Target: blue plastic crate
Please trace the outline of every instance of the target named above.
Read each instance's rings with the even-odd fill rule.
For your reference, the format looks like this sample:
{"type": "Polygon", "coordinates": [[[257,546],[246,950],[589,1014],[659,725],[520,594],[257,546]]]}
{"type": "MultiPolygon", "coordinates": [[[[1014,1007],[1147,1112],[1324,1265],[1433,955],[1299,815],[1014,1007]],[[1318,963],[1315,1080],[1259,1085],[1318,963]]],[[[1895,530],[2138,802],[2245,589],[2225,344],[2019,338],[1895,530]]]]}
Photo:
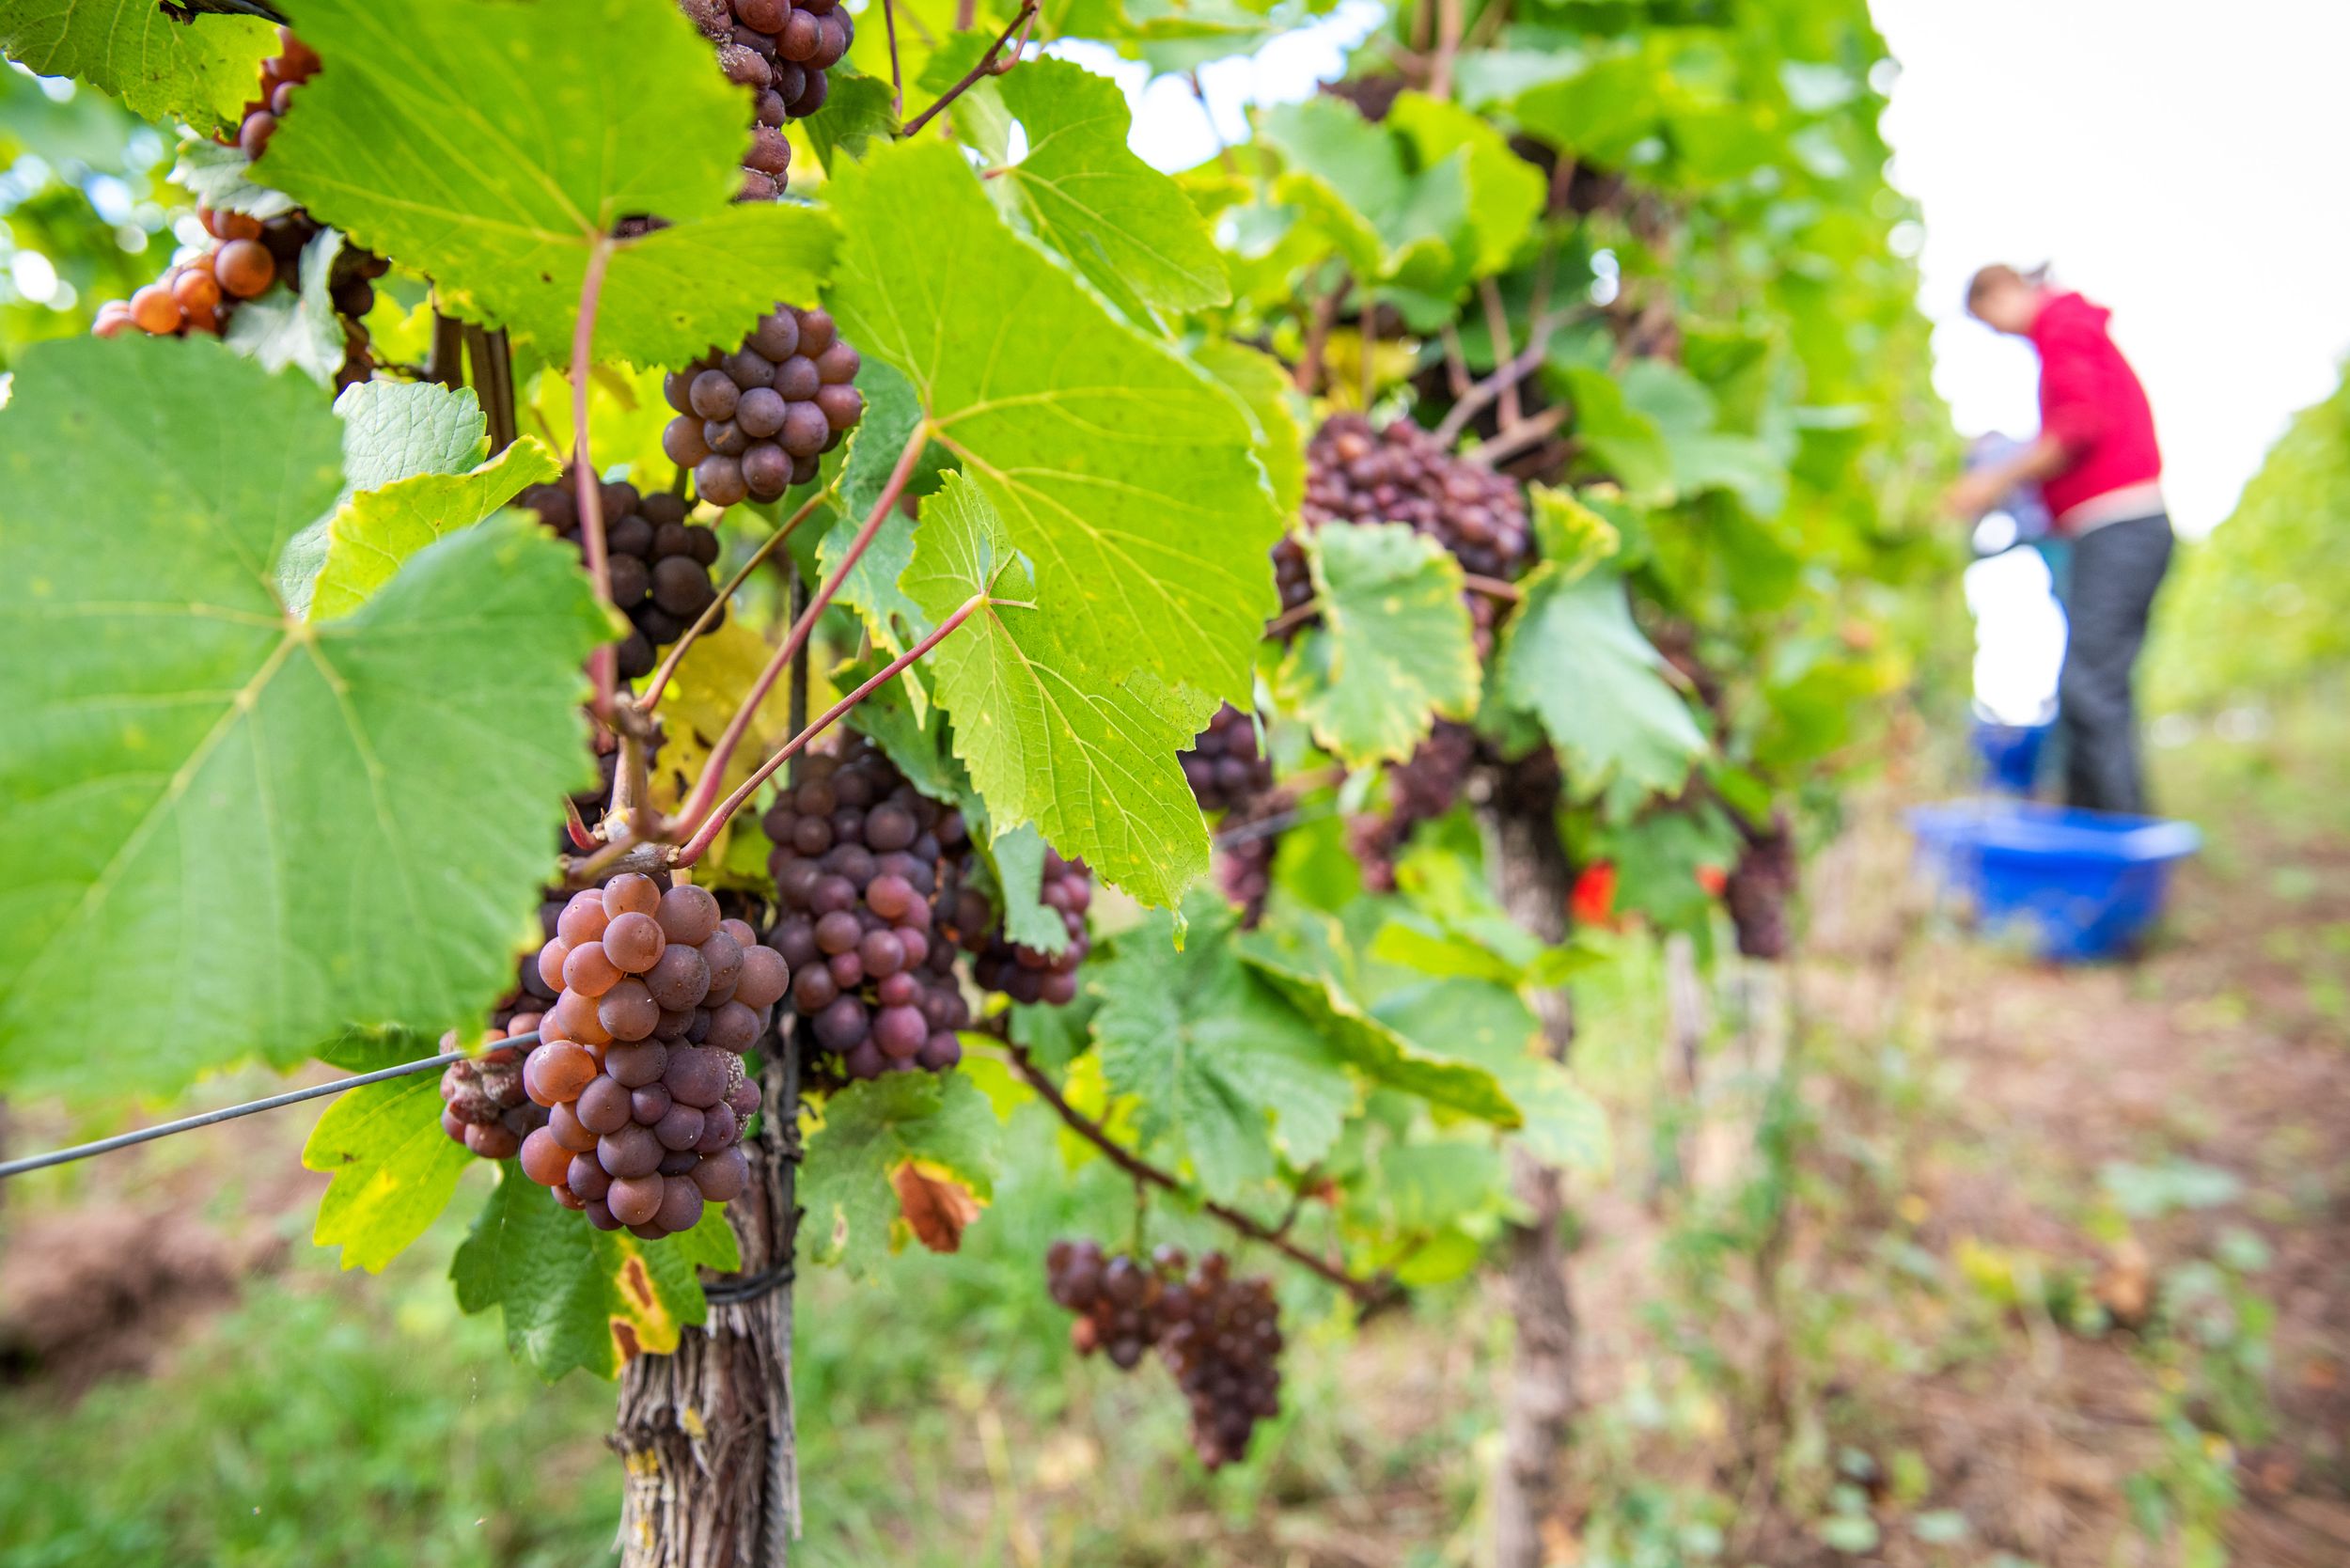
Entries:
{"type": "Polygon", "coordinates": [[[1998,935],[2022,934],[2041,956],[2057,962],[2087,962],[2123,954],[2161,915],[2172,864],[2200,848],[2201,833],[2189,823],[2155,818],[2112,815],[2003,799],[1985,799],[1917,808],[1907,813],[1921,862],[1945,889],[1969,902],[1983,928],[1998,935]]]}

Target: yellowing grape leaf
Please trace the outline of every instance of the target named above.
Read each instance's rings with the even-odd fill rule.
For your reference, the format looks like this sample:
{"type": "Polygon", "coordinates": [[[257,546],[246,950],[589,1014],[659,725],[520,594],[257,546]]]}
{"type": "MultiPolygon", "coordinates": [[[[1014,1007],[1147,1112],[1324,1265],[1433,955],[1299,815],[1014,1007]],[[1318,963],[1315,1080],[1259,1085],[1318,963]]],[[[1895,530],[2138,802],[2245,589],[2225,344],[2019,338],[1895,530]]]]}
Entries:
{"type": "Polygon", "coordinates": [[[368,247],[430,274],[453,311],[509,329],[559,355],[569,345],[590,255],[626,216],[659,215],[668,226],[616,243],[595,323],[596,355],[646,365],[682,363],[715,344],[733,342],[778,299],[809,306],[830,264],[835,228],[821,210],[792,203],[731,203],[748,134],[744,94],[720,72],[708,43],[673,5],[610,0],[302,0],[295,20],[325,69],[303,87],[254,172],[368,247]]]}
{"type": "Polygon", "coordinates": [[[576,1367],[609,1379],[638,1355],[674,1352],[684,1326],[704,1322],[708,1307],[694,1271],[697,1265],[726,1271],[740,1267],[739,1253],[724,1206],[709,1205],[693,1232],[648,1242],[624,1231],[600,1232],[524,1177],[516,1167],[505,1165],[497,1187],[452,1260],[451,1275],[460,1307],[468,1313],[501,1308],[509,1351],[550,1383],[576,1367]]]}
{"type": "Polygon", "coordinates": [[[1206,827],[1175,757],[1205,722],[1146,669],[1116,682],[1073,647],[1078,618],[1049,598],[1042,584],[1019,581],[1001,522],[979,485],[958,474],[928,503],[902,587],[937,621],[979,592],[991,592],[1003,602],[983,606],[927,657],[936,701],[954,716],[953,744],[999,833],[1033,822],[1062,854],[1085,858],[1098,873],[1146,902],[1169,905],[1209,867],[1206,827]]]}
{"type": "Polygon", "coordinates": [[[301,1155],[305,1168],[332,1176],[321,1200],[313,1237],[317,1247],[340,1247],[342,1266],[378,1272],[427,1230],[445,1209],[474,1157],[469,1149],[447,1137],[440,1124],[439,1074],[424,1074],[366,1086],[337,1098],[314,1127],[301,1155]]]}
{"type": "MultiPolygon", "coordinates": [[[[926,1182],[950,1181],[975,1207],[992,1200],[1001,1129],[984,1095],[961,1075],[906,1072],[850,1085],[824,1102],[822,1123],[808,1135],[799,1193],[807,1215],[801,1240],[817,1262],[841,1263],[854,1277],[870,1274],[886,1253],[896,1250],[912,1229],[896,1173],[912,1163],[927,1170],[926,1182]]],[[[926,1215],[922,1224],[942,1218],[926,1215]]]]}
{"type": "Polygon", "coordinates": [[[1308,723],[1318,743],[1350,766],[1406,760],[1429,735],[1438,716],[1465,720],[1476,712],[1481,679],[1459,563],[1443,546],[1401,523],[1324,527],[1308,536],[1307,552],[1321,612],[1321,624],[1298,635],[1277,682],[1282,695],[1308,723]]]}
{"type": "Polygon", "coordinates": [[[581,717],[582,663],[604,628],[571,548],[511,520],[463,529],[419,553],[359,612],[321,626],[293,616],[275,589],[276,557],[338,493],[342,427],[299,376],[272,377],[211,339],[91,339],[42,343],[19,359],[11,403],[0,415],[0,683],[14,704],[0,788],[17,854],[0,881],[0,1077],[18,1082],[135,1082],[160,1092],[205,1068],[257,1054],[290,1062],[353,1024],[472,1028],[512,980],[511,945],[543,882],[564,793],[592,780],[581,717]],[[100,950],[140,953],[132,968],[90,962],[100,950]]]}

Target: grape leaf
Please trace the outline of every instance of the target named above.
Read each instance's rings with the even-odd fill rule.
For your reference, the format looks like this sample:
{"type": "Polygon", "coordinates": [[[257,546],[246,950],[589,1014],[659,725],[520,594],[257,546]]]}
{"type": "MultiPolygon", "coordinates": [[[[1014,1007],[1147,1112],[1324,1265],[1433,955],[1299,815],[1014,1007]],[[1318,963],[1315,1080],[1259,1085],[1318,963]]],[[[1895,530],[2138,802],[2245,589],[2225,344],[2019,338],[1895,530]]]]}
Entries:
{"type": "MultiPolygon", "coordinates": [[[[865,414],[852,434],[833,504],[834,519],[816,545],[817,579],[828,581],[879,499],[905,446],[923,422],[923,410],[911,384],[888,364],[875,362],[861,371],[857,382],[866,400],[865,414]]],[[[840,584],[836,602],[857,611],[874,645],[894,658],[932,628],[931,616],[901,588],[900,578],[913,558],[915,521],[900,509],[887,517],[840,584]]],[[[948,461],[943,451],[932,447],[916,459],[912,494],[927,494],[934,485],[934,473],[948,461]]],[[[917,666],[900,676],[915,718],[922,722],[929,707],[926,683],[917,666]]]]}
{"type": "Polygon", "coordinates": [[[1678,789],[1707,744],[1684,701],[1658,673],[1664,661],[1633,622],[1622,577],[1601,568],[1566,580],[1554,563],[1544,562],[1523,581],[1525,598],[1505,632],[1496,676],[1496,691],[1503,703],[1537,716],[1561,752],[1569,782],[1580,799],[1606,795],[1613,808],[1626,808],[1646,795],[1678,789]]]}
{"type": "MultiPolygon", "coordinates": [[[[1587,1171],[1605,1172],[1611,1159],[1609,1132],[1605,1110],[1560,1064],[1540,1054],[1540,1023],[1514,987],[1475,978],[1447,978],[1403,987],[1382,996],[1372,1011],[1376,1018],[1408,1039],[1439,1049],[1451,1049],[1488,1067],[1523,1117],[1515,1136],[1542,1161],[1587,1171]]],[[[1382,937],[1402,928],[1389,924],[1382,937]]]]}
{"type": "Polygon", "coordinates": [[[1431,732],[1437,715],[1465,720],[1475,713],[1482,681],[1469,615],[1462,600],[1464,573],[1455,558],[1437,542],[1399,523],[1317,529],[1306,541],[1323,623],[1297,638],[1281,669],[1277,686],[1311,729],[1318,744],[1350,766],[1406,760],[1431,732]]]}
{"type": "Polygon", "coordinates": [[[1193,361],[1221,383],[1242,402],[1252,421],[1252,446],[1265,472],[1276,505],[1284,516],[1294,513],[1302,502],[1306,477],[1304,427],[1298,409],[1299,400],[1278,362],[1264,352],[1227,339],[1214,339],[1200,345],[1192,352],[1193,361]]]}
{"type": "Polygon", "coordinates": [[[802,1233],[812,1259],[840,1264],[854,1278],[868,1275],[902,1244],[904,1216],[894,1177],[901,1167],[918,1162],[929,1181],[951,1180],[980,1204],[992,1199],[1001,1128],[983,1095],[961,1075],[905,1073],[852,1084],[824,1102],[822,1122],[808,1136],[800,1190],[809,1227],[802,1233]]]}
{"type": "MultiPolygon", "coordinates": [[[[1077,618],[1046,597],[1040,582],[1037,608],[998,602],[983,606],[927,657],[937,702],[954,715],[953,744],[999,833],[1033,822],[1051,843],[1145,902],[1169,905],[1209,868],[1205,824],[1175,758],[1205,723],[1144,668],[1112,680],[1072,645],[1077,618]]],[[[995,581],[1010,563],[1001,523],[978,482],[955,474],[926,508],[903,588],[939,621],[979,592],[999,590],[999,599],[1025,599],[1027,585],[995,581]]]]}
{"type": "Polygon", "coordinates": [[[1246,942],[1238,957],[1260,980],[1290,1005],[1348,1059],[1377,1082],[1501,1126],[1518,1125],[1521,1115],[1486,1065],[1453,1050],[1431,1048],[1406,1037],[1370,1013],[1330,976],[1309,973],[1253,937],[1246,942]]]}
{"type": "Polygon", "coordinates": [[[1434,165],[1416,172],[1407,167],[1403,147],[1387,129],[1366,120],[1351,104],[1336,97],[1319,96],[1265,111],[1261,121],[1261,139],[1282,159],[1284,172],[1274,187],[1278,197],[1310,212],[1358,276],[1432,294],[1449,295],[1468,280],[1477,240],[1469,209],[1468,149],[1455,151],[1434,165]]]}
{"type": "Polygon", "coordinates": [[[1539,557],[1556,564],[1562,578],[1579,576],[1591,566],[1618,556],[1622,550],[1622,535],[1614,524],[1572,491],[1535,483],[1528,488],[1539,557]]]}
{"type": "Polygon", "coordinates": [[[0,0],[0,52],[40,75],[71,75],[121,99],[135,115],[153,121],[184,120],[203,130],[237,125],[243,105],[258,88],[260,61],[278,51],[274,29],[257,18],[207,15],[186,24],[166,14],[154,0],[0,0]]]}
{"type": "Polygon", "coordinates": [[[893,1169],[889,1182],[898,1198],[902,1221],[915,1239],[933,1253],[958,1252],[964,1231],[979,1217],[981,1203],[953,1175],[917,1160],[908,1160],[893,1169]]]}
{"type": "Polygon", "coordinates": [[[1203,1191],[1220,1201],[1274,1174],[1272,1138],[1277,1129],[1292,1164],[1309,1164],[1329,1151],[1355,1094],[1340,1058],[1308,1021],[1241,962],[1230,939],[1237,917],[1218,895],[1200,890],[1184,902],[1192,935],[1178,950],[1173,915],[1161,911],[1121,934],[1108,962],[1088,968],[1089,990],[1101,999],[1093,1027],[1102,1067],[1114,1094],[1136,1096],[1136,1130],[1187,1159],[1203,1191]]]}
{"type": "Polygon", "coordinates": [[[989,189],[1018,211],[1040,239],[1058,252],[1133,320],[1148,323],[1150,308],[1187,311],[1228,303],[1230,297],[1223,263],[1198,213],[1173,180],[1145,163],[1127,148],[1132,116],[1118,85],[1068,60],[1040,58],[991,84],[1026,133],[1026,150],[989,189]]]}
{"type": "Polygon", "coordinates": [[[334,260],[343,246],[343,236],[330,227],[312,237],[301,253],[293,288],[274,288],[259,297],[241,303],[228,321],[224,339],[230,348],[254,359],[272,371],[298,368],[321,386],[331,385],[346,356],[345,333],[333,306],[329,278],[334,260]]]}
{"type": "Polygon", "coordinates": [[[0,684],[19,698],[16,730],[0,753],[0,796],[19,842],[40,850],[0,886],[0,1073],[54,1080],[121,1072],[159,1092],[203,1068],[257,1052],[288,1062],[349,1025],[400,1021],[428,1033],[470,1027],[511,982],[510,952],[542,880],[563,793],[591,780],[579,716],[580,666],[603,628],[573,553],[516,522],[468,529],[422,552],[358,615],[320,627],[291,618],[271,586],[274,557],[336,494],[341,429],[306,381],[268,375],[211,339],[42,343],[23,356],[0,432],[0,613],[16,632],[0,648],[0,684]],[[88,962],[91,951],[140,952],[135,975],[88,962]],[[72,1054],[53,1049],[61,1034],[86,1043],[72,1054]]]}
{"type": "Polygon", "coordinates": [[[1040,902],[1046,843],[1031,823],[991,836],[988,848],[995,869],[1005,934],[1010,942],[1050,954],[1059,954],[1071,942],[1067,926],[1059,913],[1040,902]]]}
{"type": "Polygon", "coordinates": [[[487,451],[487,419],[472,388],[447,388],[430,382],[407,383],[378,380],[358,384],[340,394],[334,407],[344,422],[342,444],[345,480],[351,491],[373,490],[419,473],[457,474],[479,463],[487,451]]]}
{"type": "Polygon", "coordinates": [[[625,216],[657,213],[669,227],[615,243],[595,323],[596,356],[649,364],[679,364],[719,343],[732,343],[778,299],[811,305],[829,264],[835,230],[820,209],[787,203],[731,204],[747,135],[743,93],[718,71],[708,44],[675,7],[634,0],[413,0],[390,9],[369,0],[300,0],[294,19],[326,68],[302,89],[255,171],[365,246],[431,274],[449,308],[559,353],[571,338],[589,257],[625,216]]]}
{"type": "MultiPolygon", "coordinates": [[[[1223,700],[1247,701],[1261,623],[1278,608],[1267,554],[1282,528],[1250,449],[1248,420],[1222,390],[1164,345],[1118,322],[1082,287],[1003,225],[957,148],[929,141],[878,149],[864,163],[843,169],[828,189],[845,235],[832,305],[843,332],[868,357],[894,365],[914,383],[935,434],[1001,516],[1008,543],[1033,566],[1039,602],[1051,605],[1061,674],[1108,684],[1148,675],[1192,735],[1223,700]]],[[[1093,857],[1046,823],[1048,839],[1093,857]]]]}
{"type": "Polygon", "coordinates": [[[1545,196],[1545,181],[1537,167],[1512,149],[1501,133],[1484,118],[1447,100],[1408,89],[1398,95],[1384,123],[1411,144],[1420,169],[1435,168],[1458,152],[1458,169],[1466,190],[1469,242],[1462,247],[1469,277],[1491,275],[1506,270],[1541,212],[1545,196]]]}
{"type": "Polygon", "coordinates": [[[219,212],[242,212],[264,221],[297,210],[298,204],[285,194],[254,181],[250,177],[251,161],[240,148],[196,136],[181,142],[170,180],[187,192],[198,205],[219,212]]]}
{"type": "Polygon", "coordinates": [[[708,1309],[694,1269],[711,1256],[703,1227],[727,1224],[719,1206],[706,1208],[701,1225],[688,1236],[648,1242],[622,1231],[602,1232],[523,1177],[515,1166],[504,1164],[497,1186],[452,1260],[451,1274],[460,1308],[469,1314],[501,1308],[510,1352],[549,1383],[576,1367],[609,1379],[638,1354],[674,1352],[684,1325],[703,1323],[708,1309]]]}
{"type": "Polygon", "coordinates": [[[827,173],[833,172],[843,152],[850,159],[861,158],[871,145],[885,144],[898,133],[900,119],[893,106],[890,84],[842,65],[827,71],[828,86],[823,112],[800,121],[827,173]]]}
{"type": "Polygon", "coordinates": [[[443,1212],[474,1156],[465,1145],[449,1138],[440,1124],[439,1074],[422,1074],[366,1086],[337,1098],[320,1119],[302,1151],[304,1168],[332,1175],[321,1203],[313,1237],[315,1246],[341,1247],[341,1266],[378,1272],[423,1233],[443,1212]]]}
{"type": "Polygon", "coordinates": [[[524,437],[485,463],[460,475],[423,473],[352,496],[329,523],[327,555],[307,612],[312,620],[326,620],[352,612],[390,581],[408,557],[452,531],[472,526],[503,509],[525,487],[556,478],[563,466],[552,451],[535,437],[524,437]]]}

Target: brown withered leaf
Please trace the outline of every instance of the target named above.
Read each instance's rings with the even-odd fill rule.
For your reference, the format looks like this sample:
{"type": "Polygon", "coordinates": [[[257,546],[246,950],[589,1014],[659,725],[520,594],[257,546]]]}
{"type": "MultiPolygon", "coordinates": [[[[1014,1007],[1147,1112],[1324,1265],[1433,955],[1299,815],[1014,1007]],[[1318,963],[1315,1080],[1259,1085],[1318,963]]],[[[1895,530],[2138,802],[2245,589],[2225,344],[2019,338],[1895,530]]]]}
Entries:
{"type": "Polygon", "coordinates": [[[923,1246],[933,1252],[958,1252],[964,1230],[979,1216],[981,1205],[973,1193],[941,1168],[909,1160],[893,1169],[890,1179],[899,1199],[902,1218],[923,1246]]]}

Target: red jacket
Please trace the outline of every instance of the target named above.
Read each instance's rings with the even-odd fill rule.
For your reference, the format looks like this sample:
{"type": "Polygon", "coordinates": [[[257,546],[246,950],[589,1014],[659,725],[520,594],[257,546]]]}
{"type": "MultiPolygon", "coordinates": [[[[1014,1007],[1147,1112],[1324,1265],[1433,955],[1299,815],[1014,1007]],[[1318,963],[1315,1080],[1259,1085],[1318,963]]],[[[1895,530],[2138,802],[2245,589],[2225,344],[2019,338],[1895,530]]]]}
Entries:
{"type": "Polygon", "coordinates": [[[2061,532],[2063,513],[2095,497],[2160,478],[2161,463],[2150,405],[2140,383],[2107,332],[2110,312],[2073,291],[2050,296],[2044,304],[2029,334],[2042,360],[2040,397],[2043,433],[2061,439],[2072,458],[2069,468],[2042,483],[2044,499],[2061,532]]]}

